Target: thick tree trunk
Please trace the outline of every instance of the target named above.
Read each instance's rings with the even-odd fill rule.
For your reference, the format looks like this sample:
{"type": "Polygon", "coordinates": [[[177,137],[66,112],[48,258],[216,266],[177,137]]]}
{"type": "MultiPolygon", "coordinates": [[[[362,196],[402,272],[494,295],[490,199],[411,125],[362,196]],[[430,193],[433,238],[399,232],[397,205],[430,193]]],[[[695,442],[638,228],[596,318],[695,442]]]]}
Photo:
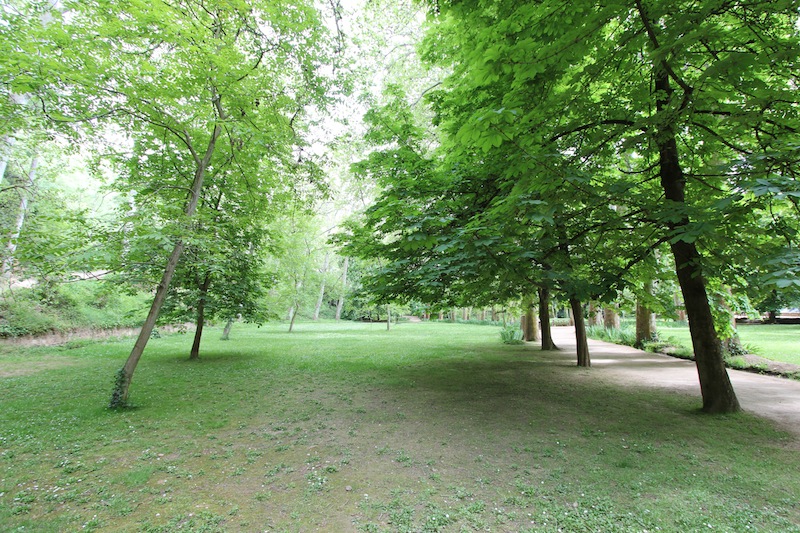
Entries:
{"type": "MultiPolygon", "coordinates": [[[[179,240],[175,245],[169,258],[146,319],[127,361],[117,374],[109,408],[120,408],[128,405],[129,389],[133,374],[151,335],[167,293],[168,289],[184,247],[183,241],[179,240]]],[[[187,217],[193,216],[196,211],[203,185],[205,174],[214,151],[216,142],[222,131],[222,127],[219,123],[214,126],[205,154],[202,159],[198,160],[189,198],[184,212],[187,217]]],[[[221,111],[219,100],[215,99],[214,103],[218,110],[220,118],[224,119],[224,115],[221,111]]]]}
{"type": "Polygon", "coordinates": [[[497,313],[496,306],[493,305],[491,308],[491,319],[493,322],[497,322],[497,313]]]}
{"type": "Polygon", "coordinates": [[[534,306],[534,301],[533,297],[526,297],[522,300],[523,308],[525,312],[521,319],[523,332],[525,341],[535,341],[539,340],[539,335],[538,318],[536,310],[534,306]]]}
{"type": "MultiPolygon", "coordinates": [[[[636,308],[636,337],[635,346],[639,348],[643,348],[643,343],[652,340],[656,333],[656,327],[655,314],[643,304],[641,299],[637,297],[636,308]]],[[[649,280],[644,283],[643,289],[646,294],[653,295],[653,280],[649,280]]]]}
{"type": "Polygon", "coordinates": [[[571,296],[569,300],[575,327],[577,359],[577,366],[586,367],[590,367],[591,365],[588,343],[585,326],[585,321],[583,313],[583,309],[580,301],[577,297],[571,296]]]}
{"type": "Polygon", "coordinates": [[[539,313],[541,325],[541,349],[546,351],[558,349],[552,340],[550,320],[550,290],[547,288],[538,288],[539,304],[539,313]]]}
{"type": "Polygon", "coordinates": [[[340,320],[345,297],[347,290],[347,279],[349,263],[349,257],[345,257],[344,261],[342,277],[342,288],[340,296],[338,300],[336,309],[335,320],[340,320]]]}
{"type": "Polygon", "coordinates": [[[727,314],[727,318],[729,322],[726,335],[722,339],[723,348],[728,355],[733,355],[743,353],[743,348],[738,333],[734,309],[731,308],[729,301],[733,300],[732,291],[730,287],[725,287],[725,295],[720,294],[718,304],[719,308],[727,314]]]}
{"type": "Polygon", "coordinates": [[[603,311],[604,321],[604,328],[612,330],[620,328],[620,317],[618,311],[618,303],[613,306],[606,306],[603,311]]]}
{"type": "Polygon", "coordinates": [[[205,305],[211,278],[210,279],[210,274],[206,274],[204,279],[199,288],[199,295],[197,303],[196,328],[192,347],[191,347],[189,359],[194,360],[199,359],[199,350],[205,319],[204,320],[205,305]]]}
{"type": "Polygon", "coordinates": [[[223,330],[221,340],[229,340],[230,331],[231,331],[233,323],[234,323],[234,318],[230,317],[227,322],[223,330]]]}
{"type": "MultiPolygon", "coordinates": [[[[703,259],[693,241],[675,240],[671,245],[678,279],[685,304],[699,378],[704,411],[712,413],[729,413],[739,411],[740,407],[724,365],[722,345],[716,333],[701,266],[703,259]]],[[[659,169],[661,182],[668,208],[677,213],[684,213],[685,195],[685,178],[679,162],[679,154],[674,132],[669,124],[664,124],[654,137],[659,149],[659,169]]],[[[657,98],[658,113],[668,113],[672,92],[669,76],[662,67],[656,66],[654,87],[657,98]]],[[[680,239],[683,228],[690,223],[688,217],[666,223],[669,229],[680,239]]]]}
{"type": "Polygon", "coordinates": [[[590,301],[589,306],[589,311],[588,322],[587,320],[589,326],[603,326],[603,315],[602,308],[598,306],[595,302],[590,301]]]}
{"type": "Polygon", "coordinates": [[[677,320],[682,322],[686,322],[686,318],[685,305],[681,299],[680,294],[680,290],[674,294],[674,305],[676,310],[677,316],[677,320]]]}

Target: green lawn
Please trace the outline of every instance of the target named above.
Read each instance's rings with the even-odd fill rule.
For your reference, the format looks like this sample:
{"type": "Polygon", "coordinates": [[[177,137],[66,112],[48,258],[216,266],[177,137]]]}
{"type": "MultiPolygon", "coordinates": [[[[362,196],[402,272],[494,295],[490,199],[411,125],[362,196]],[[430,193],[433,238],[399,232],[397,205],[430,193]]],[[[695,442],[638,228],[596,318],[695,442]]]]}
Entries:
{"type": "Polygon", "coordinates": [[[134,377],[131,393],[135,408],[113,413],[106,409],[115,370],[122,365],[132,342],[74,343],[71,347],[24,349],[0,347],[0,531],[387,531],[800,531],[800,457],[797,440],[748,414],[714,417],[698,413],[699,398],[608,384],[593,370],[549,363],[535,347],[501,345],[497,327],[450,324],[402,324],[387,332],[381,324],[300,324],[289,335],[284,324],[259,328],[236,325],[230,341],[219,341],[220,329],[208,329],[200,362],[188,362],[189,334],[152,339],[134,377]]]}
{"type": "MultiPolygon", "coordinates": [[[[800,365],[800,325],[742,324],[737,327],[742,342],[749,351],[768,359],[800,365]]],[[[659,323],[658,328],[659,336],[664,339],[674,338],[680,344],[687,347],[691,347],[691,341],[688,326],[676,326],[659,323]]]]}

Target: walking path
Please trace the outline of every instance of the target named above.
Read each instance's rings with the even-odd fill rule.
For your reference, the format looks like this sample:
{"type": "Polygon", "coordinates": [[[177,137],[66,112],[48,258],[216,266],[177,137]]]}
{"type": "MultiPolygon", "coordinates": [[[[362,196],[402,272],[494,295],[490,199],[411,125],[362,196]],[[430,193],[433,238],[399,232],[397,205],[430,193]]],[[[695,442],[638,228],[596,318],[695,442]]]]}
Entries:
{"type": "MultiPolygon", "coordinates": [[[[610,381],[627,384],[669,389],[695,395],[700,399],[700,390],[697,371],[694,362],[601,341],[588,339],[592,367],[610,381]]],[[[741,406],[746,411],[775,421],[784,429],[800,438],[800,381],[730,369],[728,371],[741,406]]],[[[551,352],[553,360],[576,363],[576,343],[573,327],[553,327],[552,332],[553,340],[560,350],[556,352],[551,352]]]]}

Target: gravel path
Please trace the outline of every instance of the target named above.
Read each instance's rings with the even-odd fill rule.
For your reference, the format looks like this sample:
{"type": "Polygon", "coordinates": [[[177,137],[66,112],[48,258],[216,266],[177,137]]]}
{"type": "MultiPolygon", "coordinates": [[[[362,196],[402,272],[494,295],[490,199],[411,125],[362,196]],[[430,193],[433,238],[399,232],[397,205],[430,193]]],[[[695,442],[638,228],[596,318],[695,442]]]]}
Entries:
{"type": "MultiPolygon", "coordinates": [[[[700,390],[697,372],[694,362],[659,354],[651,353],[625,346],[589,339],[589,348],[593,369],[609,381],[658,388],[663,388],[700,396],[700,390]]],[[[773,420],[784,429],[792,433],[800,440],[800,381],[737,370],[728,370],[732,382],[741,406],[746,411],[773,420]]],[[[561,351],[551,352],[554,360],[574,363],[576,359],[576,345],[573,327],[553,327],[552,338],[561,351]]]]}

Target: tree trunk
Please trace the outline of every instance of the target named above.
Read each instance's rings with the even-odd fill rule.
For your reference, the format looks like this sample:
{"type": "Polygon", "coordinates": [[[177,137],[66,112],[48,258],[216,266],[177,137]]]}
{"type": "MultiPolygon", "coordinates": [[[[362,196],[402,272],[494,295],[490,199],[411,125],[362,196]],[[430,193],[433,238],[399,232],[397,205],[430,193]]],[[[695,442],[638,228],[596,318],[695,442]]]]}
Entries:
{"type": "MultiPolygon", "coordinates": [[[[643,304],[641,298],[637,298],[636,307],[636,336],[635,345],[638,349],[643,347],[643,343],[652,340],[656,332],[655,314],[643,304]]],[[[644,284],[643,290],[647,295],[653,295],[653,280],[647,280],[644,284]]]]}
{"type": "Polygon", "coordinates": [[[575,324],[576,348],[577,354],[577,366],[584,367],[591,367],[590,357],[584,319],[583,310],[580,300],[574,296],[570,296],[569,300],[572,312],[572,316],[575,324]]]}
{"type": "Polygon", "coordinates": [[[290,313],[290,318],[289,332],[290,334],[293,330],[293,325],[294,325],[298,310],[298,304],[296,304],[291,308],[290,313]]]}
{"type": "Polygon", "coordinates": [[[230,317],[227,322],[223,330],[221,340],[229,340],[230,331],[231,331],[233,323],[234,323],[234,318],[230,317]]]}
{"type": "MultiPolygon", "coordinates": [[[[183,240],[179,240],[175,245],[169,258],[146,319],[127,361],[117,374],[109,408],[120,408],[128,405],[129,389],[133,374],[149,339],[151,335],[167,293],[168,289],[184,247],[183,240]]],[[[192,217],[196,211],[203,185],[205,174],[214,151],[216,142],[222,131],[222,127],[218,122],[214,127],[204,157],[198,160],[189,198],[184,212],[187,217],[192,217]]],[[[224,119],[224,115],[221,111],[218,97],[214,102],[218,110],[219,118],[224,119]]]]}
{"type": "Polygon", "coordinates": [[[603,326],[603,317],[602,308],[598,306],[595,302],[590,301],[589,306],[588,326],[603,326]]]}
{"type": "Polygon", "coordinates": [[[314,321],[319,321],[320,310],[324,299],[325,289],[325,276],[327,272],[329,259],[329,255],[327,252],[324,257],[323,265],[321,271],[321,276],[322,278],[320,291],[318,299],[316,303],[314,313],[312,317],[314,321]]]}
{"type": "Polygon", "coordinates": [[[738,333],[735,315],[735,310],[732,309],[729,302],[733,300],[732,289],[729,286],[724,288],[725,294],[720,294],[718,304],[719,307],[727,316],[728,323],[725,329],[726,333],[722,339],[723,348],[728,355],[736,355],[744,352],[738,333]]]}
{"type": "Polygon", "coordinates": [[[534,306],[534,301],[533,297],[525,297],[522,302],[523,307],[525,312],[521,319],[524,336],[524,341],[535,341],[539,340],[538,316],[534,306]]]}
{"type": "Polygon", "coordinates": [[[604,321],[604,328],[613,330],[620,328],[620,317],[618,311],[618,303],[613,306],[606,306],[603,311],[604,321]]]}
{"type": "Polygon", "coordinates": [[[497,322],[497,313],[496,306],[493,305],[491,308],[491,319],[493,322],[497,322]]]}
{"type": "Polygon", "coordinates": [[[340,296],[337,303],[335,318],[337,321],[341,319],[341,314],[346,293],[347,289],[347,279],[349,263],[349,257],[345,257],[344,261],[342,277],[342,288],[340,296]]]}
{"type": "Polygon", "coordinates": [[[207,273],[199,288],[199,295],[197,303],[196,328],[192,347],[191,347],[189,359],[191,360],[195,360],[199,359],[199,349],[205,320],[204,317],[205,305],[211,278],[209,273],[207,273]]]}
{"type": "Polygon", "coordinates": [[[676,292],[674,296],[674,303],[677,315],[677,320],[682,322],[686,322],[686,318],[685,305],[681,300],[680,293],[676,292]]]}
{"type": "Polygon", "coordinates": [[[386,307],[387,311],[387,331],[391,330],[390,329],[391,319],[391,309],[389,304],[388,303],[386,307]]]}
{"type": "Polygon", "coordinates": [[[444,312],[440,310],[438,313],[438,319],[439,321],[443,321],[444,319],[444,312]]]}
{"type": "Polygon", "coordinates": [[[541,350],[558,350],[552,339],[550,320],[550,292],[549,288],[538,288],[539,302],[539,313],[541,325],[541,350]]]}
{"type": "MultiPolygon", "coordinates": [[[[740,407],[724,365],[722,346],[716,332],[706,289],[706,283],[701,270],[702,258],[694,243],[673,239],[670,246],[674,257],[677,275],[685,304],[699,378],[704,411],[712,413],[728,413],[740,411],[740,407]]],[[[659,174],[666,201],[666,207],[671,211],[683,214],[685,201],[685,178],[679,162],[679,154],[674,131],[669,124],[663,124],[655,136],[655,141],[659,149],[659,174]]],[[[655,66],[654,86],[659,114],[672,112],[669,108],[672,92],[668,74],[663,67],[655,66]]],[[[690,222],[687,215],[678,220],[666,222],[670,232],[678,237],[690,222]]]]}
{"type": "Polygon", "coordinates": [[[24,181],[21,187],[18,188],[19,200],[19,204],[14,228],[8,238],[6,254],[0,268],[0,274],[4,277],[10,276],[13,265],[14,256],[17,246],[17,242],[21,233],[28,212],[28,208],[30,189],[33,185],[38,164],[38,155],[31,160],[31,167],[28,175],[24,178],[16,178],[15,181],[24,181]]]}

